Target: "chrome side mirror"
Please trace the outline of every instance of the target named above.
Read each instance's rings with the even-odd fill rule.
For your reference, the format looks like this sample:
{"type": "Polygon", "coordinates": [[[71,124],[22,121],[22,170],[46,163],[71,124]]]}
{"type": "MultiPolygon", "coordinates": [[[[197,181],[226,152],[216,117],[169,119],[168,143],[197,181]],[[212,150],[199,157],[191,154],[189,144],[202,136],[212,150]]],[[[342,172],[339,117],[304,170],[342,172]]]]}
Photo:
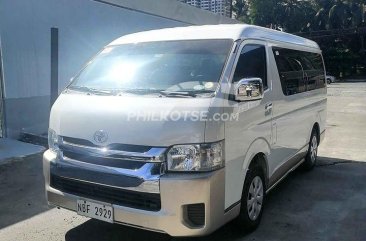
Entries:
{"type": "Polygon", "coordinates": [[[235,89],[235,100],[238,101],[248,101],[259,100],[263,98],[263,94],[264,90],[263,85],[261,78],[245,78],[243,79],[242,79],[236,84],[235,89]]]}

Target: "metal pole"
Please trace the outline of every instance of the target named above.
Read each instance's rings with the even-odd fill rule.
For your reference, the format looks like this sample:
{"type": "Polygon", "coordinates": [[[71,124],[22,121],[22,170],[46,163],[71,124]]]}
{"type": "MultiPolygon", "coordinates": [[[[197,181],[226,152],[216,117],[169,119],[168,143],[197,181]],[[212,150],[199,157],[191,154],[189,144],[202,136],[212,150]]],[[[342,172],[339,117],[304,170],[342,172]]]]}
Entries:
{"type": "Polygon", "coordinates": [[[58,28],[51,28],[51,54],[50,58],[51,62],[51,82],[50,87],[51,85],[50,92],[50,107],[52,107],[53,103],[54,103],[58,96],[58,28]]]}
{"type": "Polygon", "coordinates": [[[4,80],[4,76],[3,59],[2,52],[1,35],[0,38],[0,138],[6,137],[6,133],[5,129],[6,125],[5,124],[5,106],[4,102],[5,92],[4,85],[5,87],[4,80]]]}

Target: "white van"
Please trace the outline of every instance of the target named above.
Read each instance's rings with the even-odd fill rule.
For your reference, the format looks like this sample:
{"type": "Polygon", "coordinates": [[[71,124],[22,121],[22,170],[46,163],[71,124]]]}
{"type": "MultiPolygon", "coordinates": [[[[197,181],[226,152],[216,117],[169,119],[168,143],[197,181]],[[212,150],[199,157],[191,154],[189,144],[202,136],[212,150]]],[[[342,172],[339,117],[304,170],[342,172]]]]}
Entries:
{"type": "Polygon", "coordinates": [[[286,33],[249,25],[217,25],[172,28],[142,32],[121,37],[108,45],[80,71],[58,98],[51,110],[49,134],[49,148],[44,155],[44,172],[48,203],[74,211],[81,215],[110,222],[166,233],[173,236],[196,236],[209,234],[234,218],[241,229],[254,229],[260,222],[266,194],[290,172],[300,165],[307,169],[314,167],[317,156],[317,149],[325,131],[326,109],[326,92],[325,73],[321,51],[315,42],[286,33]]]}

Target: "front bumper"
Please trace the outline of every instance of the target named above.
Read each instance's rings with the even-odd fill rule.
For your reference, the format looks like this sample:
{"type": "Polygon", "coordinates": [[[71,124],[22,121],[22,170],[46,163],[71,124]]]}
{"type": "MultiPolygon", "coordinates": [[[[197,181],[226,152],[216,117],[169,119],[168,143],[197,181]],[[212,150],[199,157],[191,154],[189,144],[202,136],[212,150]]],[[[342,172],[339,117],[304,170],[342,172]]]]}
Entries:
{"type": "MultiPolygon", "coordinates": [[[[191,174],[171,173],[161,176],[160,181],[160,187],[161,209],[158,211],[148,211],[116,205],[112,203],[114,210],[114,222],[149,230],[166,233],[172,236],[197,236],[209,234],[239,214],[239,206],[235,207],[229,211],[224,212],[225,184],[225,175],[224,168],[216,171],[207,173],[197,173],[191,174]],[[205,211],[205,220],[204,225],[198,226],[192,225],[187,218],[185,209],[186,205],[204,203],[205,211]]],[[[46,193],[48,202],[53,205],[71,210],[76,211],[76,202],[80,197],[59,191],[50,186],[50,162],[56,162],[56,155],[50,151],[46,151],[43,158],[43,167],[45,179],[46,193]]],[[[84,197],[81,199],[90,199],[84,197]]]]}

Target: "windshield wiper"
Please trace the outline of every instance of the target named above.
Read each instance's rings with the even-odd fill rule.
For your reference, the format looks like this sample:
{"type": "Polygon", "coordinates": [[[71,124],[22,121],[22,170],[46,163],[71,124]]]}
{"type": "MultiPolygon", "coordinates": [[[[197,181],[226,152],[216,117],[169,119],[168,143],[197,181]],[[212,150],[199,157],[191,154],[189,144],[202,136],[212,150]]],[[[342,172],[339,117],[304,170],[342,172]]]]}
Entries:
{"type": "Polygon", "coordinates": [[[196,97],[196,94],[193,93],[188,91],[168,91],[164,90],[159,92],[160,94],[166,97],[196,97]]]}
{"type": "Polygon", "coordinates": [[[196,97],[201,94],[212,93],[214,93],[214,91],[208,90],[190,91],[168,91],[164,90],[166,91],[160,91],[161,94],[166,97],[196,97]]]}
{"type": "Polygon", "coordinates": [[[110,95],[114,92],[106,90],[102,90],[91,88],[84,86],[69,86],[68,89],[73,90],[84,92],[90,93],[91,94],[95,94],[110,95]]]}
{"type": "Polygon", "coordinates": [[[163,90],[155,89],[122,89],[118,90],[118,95],[120,95],[124,93],[138,94],[142,95],[149,94],[155,94],[153,93],[161,94],[159,93],[163,90]]]}

